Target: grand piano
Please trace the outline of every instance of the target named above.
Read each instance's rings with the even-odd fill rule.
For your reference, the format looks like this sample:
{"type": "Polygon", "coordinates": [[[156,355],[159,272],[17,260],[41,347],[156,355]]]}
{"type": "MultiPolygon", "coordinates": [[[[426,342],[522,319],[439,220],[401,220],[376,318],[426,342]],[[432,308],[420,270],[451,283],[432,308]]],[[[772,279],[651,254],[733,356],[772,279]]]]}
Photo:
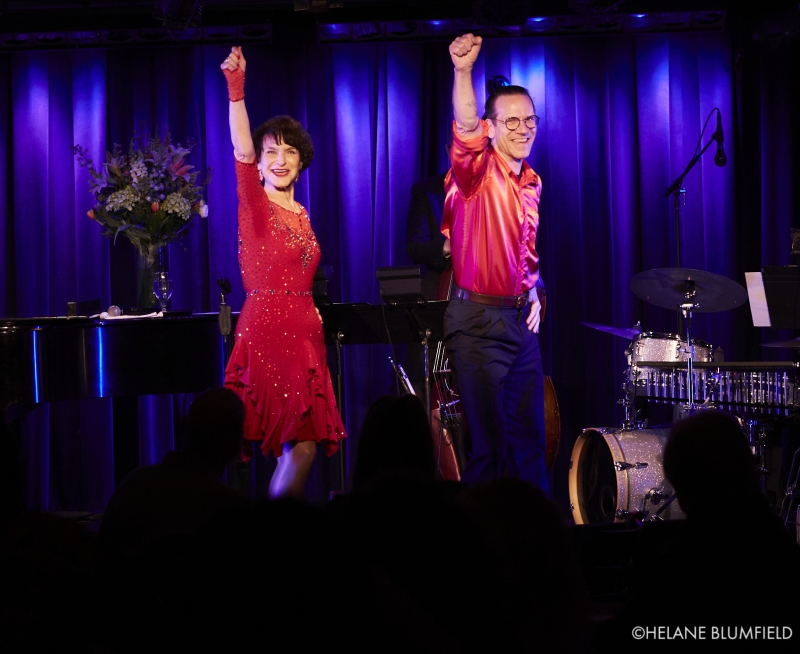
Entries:
{"type": "Polygon", "coordinates": [[[157,319],[101,320],[84,317],[0,318],[0,504],[9,508],[41,508],[43,504],[30,496],[30,480],[26,481],[22,463],[26,444],[20,434],[20,417],[46,403],[95,398],[113,398],[113,436],[98,434],[97,438],[112,438],[114,478],[118,481],[140,463],[137,397],[182,393],[196,393],[221,384],[226,360],[226,345],[219,328],[217,313],[187,315],[180,312],[157,319]]]}
{"type": "Polygon", "coordinates": [[[225,363],[225,349],[215,313],[154,319],[122,320],[101,320],[79,317],[0,319],[0,360],[3,372],[0,376],[0,407],[8,419],[34,404],[64,400],[201,391],[221,384],[225,363]]]}
{"type": "MultiPolygon", "coordinates": [[[[118,481],[141,462],[138,448],[137,397],[185,393],[197,393],[222,383],[228,349],[220,331],[217,313],[185,314],[132,320],[101,320],[81,317],[0,318],[0,494],[0,503],[27,503],[20,470],[20,451],[19,418],[28,411],[47,403],[96,398],[113,398],[113,442],[114,478],[118,481]]],[[[386,305],[354,304],[331,304],[323,292],[315,297],[323,317],[326,342],[332,346],[393,342],[397,343],[419,341],[421,329],[427,329],[432,341],[441,339],[442,314],[447,303],[386,305]]],[[[334,377],[342,373],[335,357],[330,356],[329,366],[334,377]]],[[[340,459],[339,486],[344,475],[340,459]]],[[[341,376],[337,385],[341,394],[341,376]]],[[[232,346],[232,330],[228,345],[232,346]]]]}

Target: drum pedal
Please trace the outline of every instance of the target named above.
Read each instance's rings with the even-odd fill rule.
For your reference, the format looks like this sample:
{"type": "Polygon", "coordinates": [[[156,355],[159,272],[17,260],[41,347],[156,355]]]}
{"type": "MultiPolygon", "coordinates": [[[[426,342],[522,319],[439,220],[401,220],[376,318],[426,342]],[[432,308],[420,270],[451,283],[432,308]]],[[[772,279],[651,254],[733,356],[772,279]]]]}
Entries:
{"type": "Polygon", "coordinates": [[[669,499],[671,496],[670,494],[659,488],[652,488],[645,494],[643,498],[645,502],[649,500],[653,504],[658,504],[665,500],[669,499]]]}

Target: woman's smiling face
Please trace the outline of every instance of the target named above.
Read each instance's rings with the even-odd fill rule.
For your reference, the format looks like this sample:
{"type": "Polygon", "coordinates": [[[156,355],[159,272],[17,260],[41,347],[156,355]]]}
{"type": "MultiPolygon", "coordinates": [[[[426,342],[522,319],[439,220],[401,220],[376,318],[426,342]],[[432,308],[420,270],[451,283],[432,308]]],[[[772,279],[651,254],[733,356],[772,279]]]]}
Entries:
{"type": "Polygon", "coordinates": [[[287,189],[292,186],[298,177],[302,168],[302,164],[298,149],[284,142],[278,145],[271,135],[264,136],[263,147],[259,164],[259,168],[267,186],[277,191],[287,189]]]}

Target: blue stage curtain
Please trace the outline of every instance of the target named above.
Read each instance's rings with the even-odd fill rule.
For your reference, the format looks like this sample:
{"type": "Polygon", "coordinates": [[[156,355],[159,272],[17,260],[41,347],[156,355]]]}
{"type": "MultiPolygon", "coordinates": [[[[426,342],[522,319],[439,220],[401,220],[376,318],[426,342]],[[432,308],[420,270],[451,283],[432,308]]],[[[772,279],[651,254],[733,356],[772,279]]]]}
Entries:
{"type": "MultiPolygon", "coordinates": [[[[789,262],[789,230],[793,208],[791,147],[786,138],[798,109],[792,98],[793,60],[749,50],[742,69],[733,65],[740,51],[727,32],[487,40],[474,75],[480,98],[486,77],[499,73],[529,89],[542,119],[530,163],[543,177],[539,247],[550,304],[541,337],[546,371],[553,376],[562,410],[562,450],[555,473],[555,497],[563,503],[570,447],[582,427],[616,425],[626,342],[579,325],[581,320],[628,328],[640,319],[646,331],[675,332],[675,315],[637,300],[628,287],[639,271],[677,265],[673,203],[663,193],[691,159],[706,117],[714,106],[722,111],[728,166],[715,167],[712,148],[686,179],[680,265],[717,273],[744,283],[744,271],[789,262]]],[[[85,172],[75,162],[69,146],[79,142],[99,161],[114,142],[126,146],[136,131],[170,129],[174,141],[195,141],[191,164],[214,170],[208,192],[209,218],[191,227],[182,243],[170,246],[170,267],[176,280],[173,306],[212,312],[218,304],[217,277],[229,277],[235,289],[229,299],[236,311],[244,301],[236,257],[236,192],[227,120],[227,95],[219,66],[229,45],[187,47],[0,53],[0,85],[9,91],[0,110],[0,244],[0,316],[62,315],[69,300],[99,298],[102,304],[135,304],[133,247],[122,238],[114,247],[85,215],[92,205],[85,172]]],[[[445,43],[400,42],[322,45],[247,45],[247,104],[253,127],[272,114],[290,113],[306,124],[315,142],[316,158],[299,182],[297,197],[308,209],[326,263],[335,269],[329,292],[335,301],[380,301],[374,268],[407,263],[403,233],[411,183],[447,168],[444,145],[451,118],[452,67],[445,43]]],[[[21,419],[31,507],[100,510],[114,488],[114,409],[110,399],[37,408],[21,419]]],[[[352,346],[345,351],[348,458],[352,464],[360,422],[372,400],[395,389],[385,347],[352,346]]],[[[695,336],[724,348],[728,360],[761,358],[759,343],[769,337],[753,327],[747,308],[695,317],[695,336]]],[[[174,428],[186,401],[153,397],[138,400],[139,463],[155,463],[177,442],[174,428]]],[[[310,494],[323,499],[330,486],[330,461],[319,462],[310,494]]],[[[702,143],[708,142],[716,126],[712,118],[702,143]]]]}

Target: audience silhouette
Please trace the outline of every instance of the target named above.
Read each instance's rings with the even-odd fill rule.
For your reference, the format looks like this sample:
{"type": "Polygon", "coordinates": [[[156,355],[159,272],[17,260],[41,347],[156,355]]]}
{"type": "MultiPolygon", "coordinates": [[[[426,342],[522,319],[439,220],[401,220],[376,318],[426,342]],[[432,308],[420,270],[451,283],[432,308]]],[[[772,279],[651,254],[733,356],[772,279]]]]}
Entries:
{"type": "MultiPolygon", "coordinates": [[[[134,470],[113,495],[96,541],[86,529],[53,516],[35,515],[4,524],[0,536],[0,643],[5,651],[159,652],[164,651],[319,651],[334,646],[352,651],[461,653],[495,651],[602,652],[637,643],[632,628],[706,628],[704,652],[716,644],[729,649],[732,640],[711,640],[711,628],[787,627],[800,637],[800,552],[761,495],[749,443],[738,423],[720,411],[706,410],[674,425],[664,452],[664,469],[688,518],[682,522],[644,524],[630,574],[632,590],[625,608],[592,631],[585,580],[578,568],[570,535],[553,504],[536,488],[511,477],[472,487],[436,480],[432,443],[423,406],[415,396],[380,398],[368,411],[358,448],[352,492],[321,508],[288,499],[253,501],[222,483],[221,474],[241,445],[243,413],[240,399],[228,389],[214,389],[198,396],[188,411],[184,446],[157,465],[134,470]],[[98,633],[84,634],[69,627],[87,619],[100,622],[98,633]],[[303,612],[330,620],[308,619],[308,629],[286,628],[303,612]]],[[[688,644],[674,639],[648,639],[646,652],[688,644]]],[[[759,640],[759,652],[787,642],[759,640]]]]}
{"type": "Polygon", "coordinates": [[[368,488],[378,480],[393,477],[399,479],[413,477],[426,480],[434,480],[436,465],[430,428],[423,404],[415,395],[381,397],[372,404],[365,419],[359,438],[353,480],[353,490],[357,492],[368,488]]]}
{"type": "MultiPolygon", "coordinates": [[[[663,456],[665,475],[675,488],[677,499],[688,517],[662,548],[638,553],[639,565],[631,574],[634,584],[631,598],[624,610],[598,631],[598,651],[618,650],[620,643],[634,644],[631,627],[705,628],[704,647],[731,647],[731,640],[712,639],[713,629],[742,628],[761,626],[790,627],[797,639],[800,613],[800,548],[783,530],[780,522],[759,490],[753,454],[740,424],[723,412],[711,409],[702,411],[673,425],[663,456]]],[[[675,640],[649,640],[648,649],[675,649],[675,640]]],[[[772,646],[786,648],[786,642],[761,638],[758,642],[759,651],[772,646]]],[[[652,545],[656,540],[642,540],[652,545]]]]}
{"type": "Polygon", "coordinates": [[[225,467],[238,453],[241,445],[244,416],[242,401],[230,389],[214,388],[198,396],[191,405],[185,423],[185,443],[180,451],[168,453],[162,463],[133,470],[110,498],[98,536],[98,544],[101,585],[100,605],[105,617],[107,643],[116,651],[166,650],[184,637],[175,628],[182,623],[175,619],[179,608],[193,603],[183,595],[193,574],[205,578],[202,565],[198,566],[197,554],[209,525],[218,516],[249,503],[249,498],[223,483],[221,476],[225,467]]]}

